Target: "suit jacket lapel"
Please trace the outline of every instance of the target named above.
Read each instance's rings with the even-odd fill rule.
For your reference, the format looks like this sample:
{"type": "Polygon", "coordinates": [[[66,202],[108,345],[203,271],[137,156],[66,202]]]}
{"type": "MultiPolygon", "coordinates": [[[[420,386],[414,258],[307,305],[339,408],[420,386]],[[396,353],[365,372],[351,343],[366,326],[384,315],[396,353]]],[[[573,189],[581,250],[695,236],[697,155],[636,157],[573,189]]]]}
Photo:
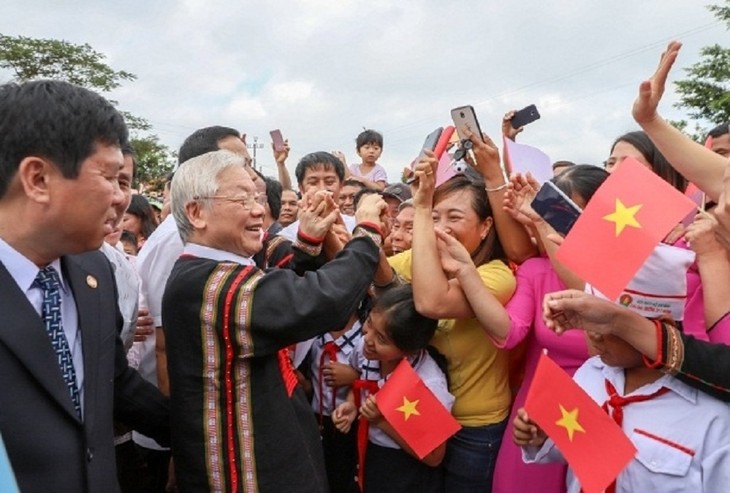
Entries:
{"type": "Polygon", "coordinates": [[[7,270],[0,261],[0,284],[3,288],[0,298],[0,312],[4,315],[0,321],[0,339],[17,357],[20,362],[60,405],[65,410],[74,418],[78,420],[74,407],[58,363],[57,358],[40,317],[7,270]]]}
{"type": "Polygon", "coordinates": [[[77,310],[79,326],[82,340],[84,367],[84,421],[88,429],[93,429],[93,422],[95,418],[97,379],[96,369],[99,363],[98,359],[100,327],[100,292],[96,278],[84,269],[80,257],[67,257],[62,258],[63,269],[73,292],[77,310]]]}

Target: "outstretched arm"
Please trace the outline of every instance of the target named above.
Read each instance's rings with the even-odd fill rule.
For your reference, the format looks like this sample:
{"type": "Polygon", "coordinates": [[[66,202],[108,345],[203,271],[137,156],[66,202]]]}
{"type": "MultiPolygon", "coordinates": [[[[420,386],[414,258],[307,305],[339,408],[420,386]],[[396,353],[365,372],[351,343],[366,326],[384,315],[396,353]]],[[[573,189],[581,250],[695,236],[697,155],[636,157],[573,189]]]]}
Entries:
{"type": "Polygon", "coordinates": [[[675,169],[705,192],[713,200],[717,201],[722,189],[723,174],[728,162],[725,158],[695,142],[664,120],[656,110],[664,92],[667,78],[682,45],[678,42],[671,42],[661,57],[659,65],[651,78],[641,83],[638,96],[634,103],[632,111],[633,117],[675,169]]]}

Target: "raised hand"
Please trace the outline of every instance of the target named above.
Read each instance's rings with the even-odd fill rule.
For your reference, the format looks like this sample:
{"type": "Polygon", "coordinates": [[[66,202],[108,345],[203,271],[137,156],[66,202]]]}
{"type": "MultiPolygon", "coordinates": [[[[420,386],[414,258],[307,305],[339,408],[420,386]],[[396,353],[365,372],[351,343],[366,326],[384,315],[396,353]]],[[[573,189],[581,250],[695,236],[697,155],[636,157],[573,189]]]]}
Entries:
{"type": "Polygon", "coordinates": [[[531,204],[541,186],[528,171],[527,176],[517,173],[512,176],[504,197],[503,207],[514,219],[523,224],[529,226],[535,221],[539,221],[541,218],[533,209],[531,204]]]}
{"type": "Polygon", "coordinates": [[[281,164],[285,163],[285,162],[288,157],[290,151],[290,147],[288,143],[288,139],[284,141],[284,147],[282,151],[277,151],[273,143],[272,144],[273,155],[276,163],[281,164]]]}
{"type": "Polygon", "coordinates": [[[636,122],[642,125],[650,122],[654,120],[658,117],[657,110],[658,105],[663,95],[668,75],[675,61],[682,44],[673,40],[669,44],[665,52],[663,52],[658,66],[654,74],[647,80],[641,83],[638,96],[633,105],[632,114],[636,122]]]}
{"type": "Polygon", "coordinates": [[[524,130],[524,126],[520,127],[516,129],[512,127],[511,120],[517,110],[513,110],[506,112],[503,118],[501,127],[503,136],[515,142],[516,135],[520,133],[524,130]]]}
{"type": "Polygon", "coordinates": [[[324,239],[327,233],[339,216],[339,212],[329,192],[321,190],[308,192],[302,197],[299,215],[300,223],[299,228],[302,232],[311,237],[324,239]]]}
{"type": "Polygon", "coordinates": [[[413,197],[413,202],[416,207],[426,207],[430,208],[432,205],[434,189],[435,189],[435,178],[438,165],[438,161],[433,152],[426,150],[424,155],[414,167],[414,174],[415,180],[412,185],[413,197]]]}

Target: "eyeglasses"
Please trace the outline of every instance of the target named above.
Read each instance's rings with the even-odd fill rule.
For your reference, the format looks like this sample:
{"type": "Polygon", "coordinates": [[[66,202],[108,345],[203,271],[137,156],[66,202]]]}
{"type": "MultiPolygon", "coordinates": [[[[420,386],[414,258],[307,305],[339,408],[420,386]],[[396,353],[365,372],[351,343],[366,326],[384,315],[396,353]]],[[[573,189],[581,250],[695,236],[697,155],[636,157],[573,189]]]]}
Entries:
{"type": "Polygon", "coordinates": [[[267,202],[266,196],[262,194],[249,195],[235,196],[196,196],[194,200],[213,199],[224,200],[237,203],[242,206],[246,210],[250,210],[256,205],[265,206],[267,202]]]}

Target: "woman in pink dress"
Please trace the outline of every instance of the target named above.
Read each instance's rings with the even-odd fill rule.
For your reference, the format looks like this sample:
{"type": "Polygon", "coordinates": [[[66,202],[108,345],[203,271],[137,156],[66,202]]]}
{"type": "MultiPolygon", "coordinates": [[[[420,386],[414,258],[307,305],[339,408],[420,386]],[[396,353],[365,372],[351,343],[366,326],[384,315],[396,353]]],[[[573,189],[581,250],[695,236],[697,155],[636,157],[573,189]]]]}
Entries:
{"type": "MultiPolygon", "coordinates": [[[[516,397],[513,410],[523,406],[541,352],[547,350],[550,357],[571,375],[589,356],[583,332],[569,332],[559,336],[545,326],[542,317],[542,301],[546,293],[565,289],[566,283],[560,278],[567,273],[548,257],[537,257],[526,260],[518,269],[516,292],[501,313],[485,312],[477,315],[487,320],[482,325],[497,346],[506,349],[511,349],[526,340],[526,356],[524,380],[516,397]]],[[[528,465],[523,463],[520,450],[512,441],[509,427],[503,439],[496,466],[492,492],[535,492],[557,493],[565,491],[566,466],[560,464],[528,465]]],[[[535,213],[529,205],[536,192],[536,184],[517,176],[512,182],[506,205],[517,218],[532,229],[536,237],[543,242],[550,257],[554,252],[554,244],[547,239],[547,234],[555,234],[554,230],[535,213]]],[[[578,165],[553,178],[553,182],[582,208],[608,175],[606,171],[594,166],[578,165]]],[[[460,252],[458,246],[446,236],[439,234],[441,251],[443,261],[459,264],[463,268],[468,268],[469,257],[460,252]]],[[[491,295],[485,290],[481,292],[464,293],[475,298],[491,295]]]]}

